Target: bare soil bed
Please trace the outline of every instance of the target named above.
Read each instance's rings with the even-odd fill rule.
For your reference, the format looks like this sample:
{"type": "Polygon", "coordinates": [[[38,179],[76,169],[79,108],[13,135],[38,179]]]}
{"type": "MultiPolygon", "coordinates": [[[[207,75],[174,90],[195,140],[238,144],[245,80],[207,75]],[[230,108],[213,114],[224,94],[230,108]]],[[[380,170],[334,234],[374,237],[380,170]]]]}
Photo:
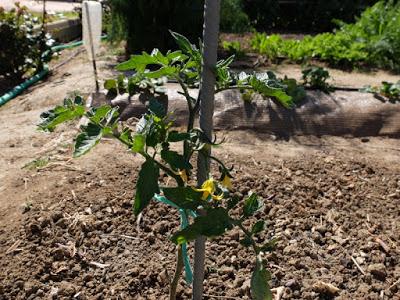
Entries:
{"type": "MultiPolygon", "coordinates": [[[[176,212],[162,204],[152,203],[138,223],[131,210],[135,182],[141,159],[134,157],[114,141],[106,140],[84,158],[70,161],[72,137],[76,131],[76,124],[61,127],[56,133],[46,134],[36,132],[35,127],[40,112],[61,101],[68,91],[76,90],[91,91],[90,65],[81,55],[62,67],[46,83],[37,86],[0,109],[0,268],[0,299],[167,299],[168,283],[175,261],[175,246],[167,239],[179,226],[179,218],[176,212]],[[27,168],[20,168],[38,158],[43,159],[27,168]]],[[[226,136],[226,142],[215,154],[235,166],[236,178],[233,182],[239,196],[244,196],[252,189],[264,199],[265,205],[259,215],[266,219],[269,235],[260,237],[260,241],[275,237],[280,238],[276,251],[264,255],[272,274],[271,285],[283,299],[400,299],[400,143],[395,139],[382,138],[346,139],[338,137],[319,138],[294,136],[287,142],[274,140],[270,135],[244,131],[220,131],[219,135],[226,136]]],[[[205,299],[249,299],[249,281],[254,258],[238,242],[241,236],[236,230],[221,238],[207,242],[205,299]]],[[[104,54],[99,63],[102,78],[110,77],[112,59],[104,54]]],[[[191,290],[182,280],[179,287],[179,299],[190,299],[191,290]]]]}

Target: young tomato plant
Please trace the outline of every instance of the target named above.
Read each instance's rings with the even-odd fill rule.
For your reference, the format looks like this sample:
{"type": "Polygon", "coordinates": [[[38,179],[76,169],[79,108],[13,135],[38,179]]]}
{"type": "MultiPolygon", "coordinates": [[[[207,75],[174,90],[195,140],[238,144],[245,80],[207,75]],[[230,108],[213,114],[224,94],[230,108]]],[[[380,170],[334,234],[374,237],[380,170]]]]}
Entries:
{"type": "MultiPolygon", "coordinates": [[[[192,186],[193,167],[191,162],[194,156],[201,152],[207,155],[208,149],[217,143],[206,138],[202,131],[194,126],[199,107],[199,97],[193,98],[188,89],[199,86],[202,57],[201,51],[180,34],[172,32],[173,37],[181,50],[163,54],[156,49],[150,54],[144,52],[140,55],[134,55],[116,68],[121,71],[135,71],[134,75],[128,77],[121,75],[116,79],[106,80],[105,85],[109,97],[113,98],[120,94],[139,95],[139,99],[147,104],[148,110],[137,123],[135,129],[121,121],[118,108],[105,105],[85,111],[83,99],[77,95],[74,99],[66,99],[62,105],[42,114],[39,128],[46,131],[52,131],[61,123],[86,116],[88,123],[81,130],[75,141],[74,157],[81,156],[98,144],[103,137],[112,136],[123,144],[132,152],[142,156],[144,161],[139,172],[133,206],[134,215],[141,214],[153,198],[178,210],[182,221],[182,227],[171,236],[171,241],[177,245],[177,258],[175,274],[170,283],[170,299],[175,299],[177,284],[184,267],[187,281],[191,282],[191,272],[186,245],[200,236],[212,238],[223,235],[227,231],[237,227],[243,232],[245,238],[240,243],[251,248],[255,255],[255,266],[251,281],[251,291],[253,299],[260,300],[271,299],[271,294],[268,284],[270,277],[263,260],[263,253],[271,251],[276,241],[272,240],[262,244],[256,243],[255,236],[264,231],[264,221],[256,219],[257,213],[262,207],[262,200],[255,194],[249,194],[244,200],[234,196],[231,180],[234,174],[222,161],[212,155],[207,157],[218,166],[219,174],[209,174],[209,178],[200,186],[192,186]],[[181,93],[186,99],[188,114],[186,131],[176,131],[173,120],[165,105],[166,97],[164,84],[168,79],[177,81],[181,88],[181,93]],[[171,178],[174,184],[166,186],[159,183],[161,173],[171,178]],[[243,224],[250,217],[254,224],[248,228],[243,224]],[[231,213],[234,208],[242,210],[240,215],[231,213]],[[181,151],[176,151],[178,145],[182,145],[181,151]]],[[[281,81],[267,74],[235,74],[230,72],[229,66],[234,58],[233,57],[217,62],[215,69],[217,79],[215,90],[219,92],[229,89],[250,90],[273,100],[285,107],[289,108],[293,106],[293,98],[286,93],[287,86],[281,81]]]]}

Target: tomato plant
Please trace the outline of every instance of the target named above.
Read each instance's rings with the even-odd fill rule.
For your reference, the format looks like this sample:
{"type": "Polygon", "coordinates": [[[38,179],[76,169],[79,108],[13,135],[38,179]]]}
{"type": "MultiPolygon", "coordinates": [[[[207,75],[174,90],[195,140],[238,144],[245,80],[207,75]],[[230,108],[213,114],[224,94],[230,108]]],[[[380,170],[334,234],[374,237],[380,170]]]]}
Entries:
{"type": "MultiPolygon", "coordinates": [[[[140,214],[153,199],[165,203],[178,210],[181,216],[182,227],[171,236],[171,241],[177,245],[177,259],[175,275],[171,281],[170,299],[175,299],[176,287],[181,273],[185,265],[187,282],[191,280],[190,267],[187,255],[187,245],[199,236],[216,237],[235,227],[241,228],[245,238],[240,242],[247,247],[251,247],[255,255],[255,266],[251,281],[251,291],[254,299],[271,299],[271,294],[268,284],[270,277],[262,257],[263,252],[272,250],[276,242],[274,238],[259,245],[254,238],[264,230],[265,221],[255,218],[262,207],[262,199],[252,192],[243,200],[235,196],[231,180],[235,174],[221,160],[208,154],[207,148],[220,144],[215,140],[209,140],[202,131],[194,126],[199,108],[199,97],[193,98],[188,89],[199,87],[202,57],[201,50],[180,34],[172,32],[173,37],[181,50],[164,54],[156,49],[152,52],[134,55],[116,68],[121,71],[135,71],[134,75],[127,76],[121,75],[116,79],[106,80],[105,85],[110,99],[120,94],[139,95],[139,99],[147,105],[148,110],[137,123],[135,129],[121,121],[118,108],[105,105],[85,111],[84,100],[79,96],[65,100],[64,104],[42,114],[39,129],[51,132],[61,123],[86,116],[88,122],[75,139],[74,156],[78,157],[84,155],[100,142],[103,137],[110,136],[118,140],[132,152],[141,155],[144,159],[136,184],[136,192],[133,204],[133,210],[136,215],[140,214]],[[166,90],[164,85],[168,79],[177,81],[181,88],[180,92],[186,99],[188,114],[186,131],[179,131],[174,128],[173,115],[166,110],[166,90]],[[200,153],[207,155],[209,160],[218,167],[218,174],[209,174],[208,178],[200,187],[193,184],[193,157],[200,153]],[[163,186],[159,181],[160,175],[166,175],[175,181],[173,185],[163,186]],[[247,229],[243,222],[251,217],[254,224],[247,229]],[[238,217],[231,213],[234,208],[240,209],[241,213],[238,217]],[[181,151],[175,151],[178,144],[182,145],[181,151]]],[[[217,62],[215,67],[216,79],[215,92],[231,89],[250,90],[274,101],[287,108],[293,107],[293,97],[287,94],[293,92],[293,87],[289,86],[269,73],[260,74],[232,73],[229,67],[233,57],[217,62]]]]}

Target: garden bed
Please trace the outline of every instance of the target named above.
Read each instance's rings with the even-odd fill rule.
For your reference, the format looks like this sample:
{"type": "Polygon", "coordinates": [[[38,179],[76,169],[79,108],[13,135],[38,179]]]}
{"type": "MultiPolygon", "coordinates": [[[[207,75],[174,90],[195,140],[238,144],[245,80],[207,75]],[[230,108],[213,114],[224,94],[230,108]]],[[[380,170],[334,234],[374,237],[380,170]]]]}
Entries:
{"type": "MultiPolygon", "coordinates": [[[[87,94],[94,88],[91,66],[83,53],[78,56],[57,68],[45,83],[35,86],[0,109],[0,214],[0,299],[148,299],[167,299],[168,281],[175,260],[174,245],[167,239],[180,223],[177,213],[164,205],[153,203],[144,213],[140,222],[132,215],[131,204],[137,172],[142,161],[112,141],[106,140],[83,159],[71,160],[71,141],[76,132],[76,124],[61,127],[56,133],[38,133],[35,128],[41,112],[61,102],[67,92],[77,90],[87,94]]],[[[259,214],[267,221],[269,235],[260,238],[280,237],[277,249],[266,256],[272,275],[271,287],[283,292],[280,299],[399,299],[400,258],[400,197],[399,140],[379,137],[359,138],[292,136],[289,142],[274,141],[268,132],[222,130],[218,136],[226,136],[226,143],[214,150],[219,157],[234,164],[237,175],[233,185],[238,188],[238,197],[253,189],[263,198],[265,205],[259,214]]],[[[205,299],[249,299],[249,281],[253,261],[239,244],[240,234],[234,230],[223,238],[207,243],[207,267],[205,283],[205,299]]],[[[115,57],[103,48],[98,64],[100,76],[103,80],[111,76],[115,57]]],[[[181,280],[178,291],[180,299],[190,299],[191,290],[181,280]]],[[[64,51],[58,64],[66,60],[79,49],[64,51]]],[[[171,107],[180,100],[172,96],[171,107]]]]}

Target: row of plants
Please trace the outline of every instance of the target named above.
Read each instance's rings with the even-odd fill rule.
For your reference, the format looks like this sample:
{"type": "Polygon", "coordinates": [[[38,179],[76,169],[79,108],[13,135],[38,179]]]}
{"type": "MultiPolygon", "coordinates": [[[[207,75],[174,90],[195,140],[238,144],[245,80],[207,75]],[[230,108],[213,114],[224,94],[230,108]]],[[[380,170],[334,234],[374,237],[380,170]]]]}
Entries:
{"type": "Polygon", "coordinates": [[[360,0],[346,1],[334,0],[328,1],[322,0],[306,1],[308,0],[291,1],[269,0],[222,0],[221,15],[221,22],[222,30],[229,32],[244,32],[248,31],[252,28],[263,31],[266,30],[275,30],[316,32],[331,31],[335,27],[331,20],[338,19],[348,22],[354,21],[354,17],[360,14],[366,7],[374,4],[378,0],[360,0]]]}
{"type": "Polygon", "coordinates": [[[317,59],[328,63],[334,66],[355,68],[356,67],[377,67],[400,72],[400,2],[390,0],[388,1],[380,1],[373,6],[365,10],[355,23],[351,24],[347,24],[338,21],[340,28],[333,33],[324,33],[313,36],[306,35],[302,40],[284,39],[279,35],[269,35],[262,33],[256,33],[251,42],[252,49],[266,56],[271,60],[277,60],[285,58],[295,62],[304,62],[313,59],[317,59]]]}
{"type": "Polygon", "coordinates": [[[54,41],[49,34],[47,34],[42,30],[35,29],[35,26],[40,24],[39,18],[33,16],[28,12],[27,8],[16,3],[16,7],[10,11],[6,11],[0,6],[0,75],[7,79],[18,81],[25,75],[29,76],[43,70],[44,66],[51,58],[51,47],[54,41]]]}

